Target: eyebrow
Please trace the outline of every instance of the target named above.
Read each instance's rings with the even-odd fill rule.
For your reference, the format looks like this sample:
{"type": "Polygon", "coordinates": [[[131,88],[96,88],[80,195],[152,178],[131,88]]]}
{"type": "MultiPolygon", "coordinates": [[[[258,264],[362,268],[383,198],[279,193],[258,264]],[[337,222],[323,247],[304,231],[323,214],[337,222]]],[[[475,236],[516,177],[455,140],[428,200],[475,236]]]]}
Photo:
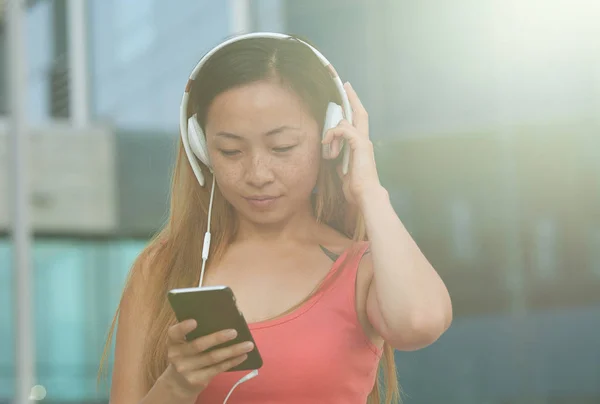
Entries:
{"type": "MultiPolygon", "coordinates": [[[[272,136],[280,133],[284,131],[289,130],[299,131],[300,129],[299,127],[295,127],[287,125],[283,125],[272,129],[268,131],[263,135],[268,136],[272,136]]],[[[232,133],[223,131],[216,133],[216,136],[221,137],[223,137],[233,139],[242,139],[242,136],[232,133]]]]}

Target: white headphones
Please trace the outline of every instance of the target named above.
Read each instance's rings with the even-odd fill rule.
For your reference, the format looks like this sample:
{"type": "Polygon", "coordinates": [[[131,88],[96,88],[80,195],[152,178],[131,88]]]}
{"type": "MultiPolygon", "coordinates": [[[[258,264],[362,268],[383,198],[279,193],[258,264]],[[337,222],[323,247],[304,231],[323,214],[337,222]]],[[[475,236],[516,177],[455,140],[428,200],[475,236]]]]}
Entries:
{"type": "MultiPolygon", "coordinates": [[[[329,71],[342,100],[342,105],[330,102],[327,109],[323,130],[323,136],[330,129],[338,125],[343,118],[352,123],[352,110],[341,80],[332,65],[319,51],[309,44],[299,39],[285,34],[265,32],[255,32],[234,37],[223,42],[207,52],[193,70],[187,83],[182,99],[180,109],[180,132],[185,152],[195,175],[200,185],[204,187],[205,181],[201,168],[196,159],[198,159],[212,171],[212,166],[210,162],[206,142],[206,138],[198,121],[196,115],[188,116],[188,109],[189,95],[194,81],[204,65],[215,52],[232,43],[252,38],[264,38],[287,39],[295,40],[309,47],[329,71]]],[[[343,147],[343,153],[342,170],[345,175],[348,171],[350,152],[349,147],[343,147]]],[[[323,157],[329,154],[328,144],[323,146],[323,157]]]]}

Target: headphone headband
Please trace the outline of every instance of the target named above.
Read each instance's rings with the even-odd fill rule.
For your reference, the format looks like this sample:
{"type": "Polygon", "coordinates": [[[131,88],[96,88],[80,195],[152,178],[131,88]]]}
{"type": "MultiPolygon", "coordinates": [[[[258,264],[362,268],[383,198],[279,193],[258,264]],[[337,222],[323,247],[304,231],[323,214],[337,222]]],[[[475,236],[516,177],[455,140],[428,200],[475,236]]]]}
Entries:
{"type": "Polygon", "coordinates": [[[257,38],[290,39],[298,41],[311,49],[321,62],[328,69],[342,101],[342,108],[345,119],[352,123],[352,109],[341,80],[337,72],[331,63],[313,46],[302,40],[286,34],[270,32],[254,32],[236,36],[222,42],[213,48],[204,55],[192,71],[187,82],[180,106],[180,133],[186,154],[194,172],[200,183],[203,184],[204,180],[201,170],[191,149],[188,137],[188,120],[190,117],[188,111],[190,93],[193,86],[194,81],[207,61],[218,51],[230,44],[248,39],[257,38]]]}

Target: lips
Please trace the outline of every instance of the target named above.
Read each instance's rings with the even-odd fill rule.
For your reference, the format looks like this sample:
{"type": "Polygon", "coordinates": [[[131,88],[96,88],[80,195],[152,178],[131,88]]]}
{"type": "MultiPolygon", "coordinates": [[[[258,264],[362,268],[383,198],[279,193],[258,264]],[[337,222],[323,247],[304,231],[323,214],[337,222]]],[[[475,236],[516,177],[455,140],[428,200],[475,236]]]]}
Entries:
{"type": "Polygon", "coordinates": [[[279,198],[278,196],[262,195],[254,196],[245,198],[251,206],[262,209],[271,207],[279,198]]]}
{"type": "Polygon", "coordinates": [[[276,196],[262,195],[260,196],[256,196],[246,197],[246,199],[256,201],[261,201],[273,199],[277,198],[276,196]]]}

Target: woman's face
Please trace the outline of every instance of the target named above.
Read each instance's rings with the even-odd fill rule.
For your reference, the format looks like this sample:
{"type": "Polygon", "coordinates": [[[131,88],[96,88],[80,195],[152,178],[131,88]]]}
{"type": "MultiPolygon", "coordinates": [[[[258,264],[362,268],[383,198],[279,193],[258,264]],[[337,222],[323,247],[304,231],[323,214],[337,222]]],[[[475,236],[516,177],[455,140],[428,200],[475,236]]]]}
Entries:
{"type": "Polygon", "coordinates": [[[319,171],[321,150],[319,126],[295,92],[274,81],[260,81],[229,90],[217,96],[208,109],[205,129],[209,154],[218,185],[222,194],[243,217],[255,223],[272,224],[284,220],[300,210],[307,208],[319,171]]]}

